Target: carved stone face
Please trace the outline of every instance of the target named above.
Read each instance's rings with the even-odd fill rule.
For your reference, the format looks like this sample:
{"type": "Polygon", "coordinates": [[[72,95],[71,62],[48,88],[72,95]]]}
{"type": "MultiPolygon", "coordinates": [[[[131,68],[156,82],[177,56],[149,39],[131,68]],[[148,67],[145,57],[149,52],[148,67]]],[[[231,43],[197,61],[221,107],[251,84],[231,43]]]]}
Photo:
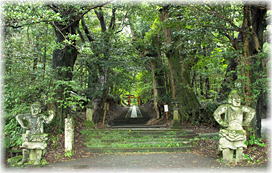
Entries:
{"type": "Polygon", "coordinates": [[[237,106],[241,106],[241,99],[239,95],[235,92],[231,92],[228,98],[228,102],[234,106],[239,107],[237,106]]]}
{"type": "Polygon", "coordinates": [[[239,96],[235,96],[233,97],[229,97],[228,102],[234,106],[238,107],[241,106],[241,98],[239,96]]]}
{"type": "Polygon", "coordinates": [[[32,104],[31,107],[31,112],[33,116],[37,116],[41,111],[40,105],[38,104],[32,104]]]}
{"type": "Polygon", "coordinates": [[[233,106],[237,106],[237,107],[241,105],[241,99],[238,97],[234,97],[233,99],[232,97],[232,102],[233,106]]]}

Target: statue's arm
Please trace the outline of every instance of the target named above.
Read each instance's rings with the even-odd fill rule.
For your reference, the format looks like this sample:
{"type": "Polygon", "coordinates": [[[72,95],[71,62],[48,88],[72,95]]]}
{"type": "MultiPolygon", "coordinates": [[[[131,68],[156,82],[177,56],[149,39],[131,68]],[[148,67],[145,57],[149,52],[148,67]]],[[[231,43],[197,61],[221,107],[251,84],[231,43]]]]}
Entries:
{"type": "Polygon", "coordinates": [[[46,123],[50,123],[53,119],[55,115],[54,111],[53,110],[49,110],[49,112],[48,110],[49,116],[44,118],[46,123]]]}
{"type": "Polygon", "coordinates": [[[256,113],[255,109],[252,108],[247,106],[243,106],[242,108],[243,112],[247,113],[246,114],[244,118],[243,125],[244,126],[249,126],[256,113]]]}
{"type": "Polygon", "coordinates": [[[215,119],[220,125],[224,127],[228,127],[228,123],[224,120],[223,120],[221,116],[222,114],[227,112],[227,105],[222,105],[218,107],[213,114],[213,115],[215,119]]]}
{"type": "Polygon", "coordinates": [[[22,128],[27,129],[28,129],[27,125],[26,127],[23,121],[23,119],[28,115],[26,114],[20,114],[16,116],[16,119],[21,126],[22,128]]]}

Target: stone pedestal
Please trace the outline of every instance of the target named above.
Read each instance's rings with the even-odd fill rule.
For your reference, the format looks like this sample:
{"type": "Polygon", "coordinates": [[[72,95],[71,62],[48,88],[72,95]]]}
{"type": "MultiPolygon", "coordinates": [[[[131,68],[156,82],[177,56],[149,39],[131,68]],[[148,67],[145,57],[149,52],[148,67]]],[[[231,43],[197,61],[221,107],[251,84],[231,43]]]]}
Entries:
{"type": "Polygon", "coordinates": [[[41,162],[45,149],[46,151],[47,145],[48,134],[43,133],[41,134],[23,134],[22,136],[25,142],[24,141],[21,147],[23,150],[23,161],[21,162],[28,162],[32,164],[38,165],[41,162]],[[27,139],[31,141],[29,141],[25,140],[27,139]]]}
{"type": "Polygon", "coordinates": [[[74,138],[74,129],[73,120],[70,116],[70,118],[66,118],[65,121],[65,152],[69,152],[73,150],[74,138]]]}
{"type": "Polygon", "coordinates": [[[234,154],[233,150],[232,150],[228,148],[224,149],[223,149],[222,153],[223,157],[223,160],[229,162],[231,162],[233,159],[233,152],[234,154]]]}
{"type": "Polygon", "coordinates": [[[243,148],[240,148],[236,149],[236,159],[235,157],[236,161],[237,162],[238,162],[242,160],[243,160],[243,148]]]}
{"type": "Polygon", "coordinates": [[[32,163],[36,164],[40,164],[40,162],[42,158],[43,150],[39,149],[33,149],[29,151],[29,162],[32,163]]]}

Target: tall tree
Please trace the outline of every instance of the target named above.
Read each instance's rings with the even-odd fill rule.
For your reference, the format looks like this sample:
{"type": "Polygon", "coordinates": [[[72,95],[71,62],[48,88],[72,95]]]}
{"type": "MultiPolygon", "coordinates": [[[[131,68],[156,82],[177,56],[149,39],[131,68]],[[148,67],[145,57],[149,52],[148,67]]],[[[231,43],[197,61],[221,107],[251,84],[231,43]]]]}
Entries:
{"type": "MultiPolygon", "coordinates": [[[[194,92],[190,86],[190,72],[192,65],[192,59],[188,59],[185,54],[180,51],[180,50],[185,43],[179,42],[183,38],[173,37],[173,32],[177,29],[182,29],[180,28],[171,28],[165,24],[166,27],[163,28],[165,42],[167,45],[166,58],[167,56],[168,62],[170,75],[172,99],[179,105],[182,120],[183,119],[188,118],[190,115],[197,116],[200,106],[197,98],[194,92]],[[180,47],[177,47],[177,44],[180,44],[180,47]]],[[[170,17],[174,17],[176,16],[171,16],[170,11],[171,7],[170,5],[162,7],[160,11],[162,16],[160,18],[162,22],[168,22],[170,17]]]]}

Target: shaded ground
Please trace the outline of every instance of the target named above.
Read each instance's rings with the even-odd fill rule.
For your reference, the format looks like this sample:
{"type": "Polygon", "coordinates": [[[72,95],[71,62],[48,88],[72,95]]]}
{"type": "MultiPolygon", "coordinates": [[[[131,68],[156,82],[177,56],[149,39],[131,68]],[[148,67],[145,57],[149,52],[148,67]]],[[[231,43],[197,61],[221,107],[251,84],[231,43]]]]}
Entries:
{"type": "MultiPolygon", "coordinates": [[[[218,162],[214,159],[210,157],[206,157],[201,155],[189,152],[183,152],[179,153],[138,153],[104,154],[97,154],[90,158],[87,158],[64,162],[52,164],[45,167],[45,169],[57,171],[64,170],[73,170],[84,169],[100,171],[107,171],[112,172],[137,170],[148,171],[184,171],[184,169],[191,169],[201,170],[206,169],[210,171],[215,170],[223,170],[227,168],[237,169],[237,167],[231,167],[223,165],[218,162]]],[[[258,167],[247,167],[239,168],[240,172],[242,170],[253,172],[258,171],[267,171],[267,168],[263,166],[258,167]]]]}
{"type": "Polygon", "coordinates": [[[48,166],[45,168],[54,168],[54,170],[63,168],[76,169],[82,168],[85,169],[89,168],[94,169],[110,169],[108,170],[117,169],[126,169],[124,170],[133,169],[161,169],[184,168],[220,168],[220,164],[213,159],[205,157],[200,155],[181,152],[183,153],[132,153],[110,154],[97,154],[90,158],[80,159],[79,160],[57,163],[48,166]]]}

